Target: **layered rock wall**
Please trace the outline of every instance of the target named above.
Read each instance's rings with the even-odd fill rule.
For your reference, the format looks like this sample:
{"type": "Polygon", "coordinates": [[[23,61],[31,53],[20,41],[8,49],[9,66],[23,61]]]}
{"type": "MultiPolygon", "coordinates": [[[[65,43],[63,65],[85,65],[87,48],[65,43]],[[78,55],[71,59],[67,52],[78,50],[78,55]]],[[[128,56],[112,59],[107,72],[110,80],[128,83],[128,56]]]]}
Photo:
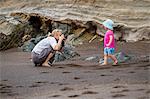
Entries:
{"type": "Polygon", "coordinates": [[[32,37],[42,36],[47,34],[47,32],[51,32],[53,29],[58,28],[62,29],[64,34],[67,36],[71,34],[75,34],[73,40],[79,43],[86,40],[90,40],[96,33],[96,32],[100,32],[100,37],[103,37],[105,31],[101,28],[101,24],[104,20],[109,18],[113,20],[115,23],[114,29],[115,33],[115,38],[118,40],[130,41],[133,42],[141,40],[150,40],[150,22],[149,24],[150,16],[150,0],[120,0],[122,1],[114,0],[60,0],[22,0],[2,0],[0,4],[1,8],[0,9],[0,50],[8,49],[8,48],[21,46],[23,43],[22,38],[27,35],[29,35],[32,37]]]}

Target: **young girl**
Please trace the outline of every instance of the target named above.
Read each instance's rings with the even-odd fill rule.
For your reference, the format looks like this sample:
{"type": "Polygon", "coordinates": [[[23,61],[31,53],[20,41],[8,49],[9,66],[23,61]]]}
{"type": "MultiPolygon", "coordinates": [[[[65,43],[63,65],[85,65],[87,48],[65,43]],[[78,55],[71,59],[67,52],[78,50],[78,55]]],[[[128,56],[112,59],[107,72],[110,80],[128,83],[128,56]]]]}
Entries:
{"type": "Polygon", "coordinates": [[[117,65],[118,61],[114,55],[115,49],[115,42],[113,30],[113,26],[114,22],[112,20],[108,19],[107,20],[103,22],[104,29],[108,30],[107,31],[105,34],[104,39],[104,63],[100,65],[107,65],[107,59],[110,58],[114,61],[113,65],[117,65]]]}

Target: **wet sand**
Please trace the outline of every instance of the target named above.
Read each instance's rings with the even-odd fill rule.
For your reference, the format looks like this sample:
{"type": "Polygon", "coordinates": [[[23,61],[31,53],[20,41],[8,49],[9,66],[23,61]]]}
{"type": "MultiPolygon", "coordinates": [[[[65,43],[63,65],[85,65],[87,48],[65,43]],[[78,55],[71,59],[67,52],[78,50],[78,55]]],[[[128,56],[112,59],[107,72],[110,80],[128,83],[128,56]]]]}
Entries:
{"type": "MultiPolygon", "coordinates": [[[[99,66],[98,62],[84,61],[80,58],[95,55],[99,55],[99,57],[103,57],[103,50],[102,45],[95,41],[90,44],[86,43],[84,45],[78,46],[74,49],[82,56],[62,62],[54,63],[53,67],[49,68],[45,67],[35,67],[30,60],[30,53],[26,52],[22,52],[19,50],[13,49],[5,51],[0,53],[0,93],[1,99],[149,99],[150,93],[150,79],[149,75],[150,63],[149,61],[140,61],[143,59],[136,60],[135,62],[127,63],[122,63],[118,66],[113,66],[109,65],[105,66],[99,66]],[[100,45],[100,47],[97,46],[100,45]]],[[[117,53],[121,50],[126,53],[131,55],[135,55],[137,57],[150,54],[149,50],[150,46],[149,47],[150,42],[148,41],[146,42],[128,43],[124,43],[123,46],[118,42],[117,49],[117,53]]]]}

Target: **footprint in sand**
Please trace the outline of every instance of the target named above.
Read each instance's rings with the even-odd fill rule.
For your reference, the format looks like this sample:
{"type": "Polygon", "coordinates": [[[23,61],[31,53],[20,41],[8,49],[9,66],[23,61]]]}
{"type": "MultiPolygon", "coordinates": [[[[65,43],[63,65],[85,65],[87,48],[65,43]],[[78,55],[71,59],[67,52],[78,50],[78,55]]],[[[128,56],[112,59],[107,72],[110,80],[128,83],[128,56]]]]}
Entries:
{"type": "Polygon", "coordinates": [[[92,71],[84,71],[84,73],[95,73],[92,71]]]}
{"type": "Polygon", "coordinates": [[[89,89],[86,87],[82,88],[85,89],[89,89]]]}
{"type": "Polygon", "coordinates": [[[60,84],[60,82],[50,82],[50,84],[60,84]]]}
{"type": "Polygon", "coordinates": [[[131,73],[131,74],[136,72],[133,71],[131,71],[127,73],[131,73]]]}
{"type": "Polygon", "coordinates": [[[127,89],[124,89],[119,92],[129,92],[131,90],[127,89]]]}
{"type": "Polygon", "coordinates": [[[0,88],[0,93],[1,95],[14,96],[18,95],[18,93],[13,92],[11,88],[14,87],[9,85],[4,84],[0,84],[2,85],[0,88]]]}
{"type": "Polygon", "coordinates": [[[23,88],[24,86],[19,85],[17,86],[15,87],[17,88],[23,88]]]}
{"type": "Polygon", "coordinates": [[[99,76],[106,76],[108,75],[102,74],[99,76]]]}
{"type": "Polygon", "coordinates": [[[124,89],[120,91],[113,91],[110,93],[118,93],[129,92],[131,90],[128,89],[124,89]]]}
{"type": "Polygon", "coordinates": [[[98,94],[98,92],[90,91],[86,91],[81,94],[98,94]]]}
{"type": "Polygon", "coordinates": [[[62,88],[64,89],[60,89],[60,91],[70,91],[75,89],[68,87],[66,87],[62,88]]]}
{"type": "Polygon", "coordinates": [[[0,89],[0,93],[3,94],[7,94],[12,93],[12,91],[8,89],[6,90],[7,89],[3,90],[5,89],[1,90],[0,89]]]}
{"type": "Polygon", "coordinates": [[[56,68],[62,68],[62,69],[66,67],[60,67],[62,66],[56,68]]]}
{"type": "Polygon", "coordinates": [[[120,78],[116,78],[116,79],[113,80],[115,81],[120,81],[120,78]]]}
{"type": "Polygon", "coordinates": [[[116,85],[118,86],[114,86],[113,88],[126,88],[126,86],[116,85]]]}
{"type": "Polygon", "coordinates": [[[147,90],[142,88],[140,89],[134,90],[137,91],[143,91],[147,90]]]}
{"type": "Polygon", "coordinates": [[[6,84],[1,84],[0,89],[0,94],[3,95],[13,94],[12,91],[12,89],[10,89],[14,87],[6,84]]]}
{"type": "Polygon", "coordinates": [[[0,81],[4,81],[5,82],[9,80],[5,79],[0,81]]]}
{"type": "Polygon", "coordinates": [[[116,94],[111,96],[114,98],[126,97],[125,96],[127,95],[121,94],[116,94]]]}
{"type": "Polygon", "coordinates": [[[67,64],[67,66],[72,67],[82,67],[82,65],[71,63],[72,64],[67,64]]]}
{"type": "Polygon", "coordinates": [[[148,90],[147,89],[146,94],[150,94],[150,90],[148,90]]]}
{"type": "Polygon", "coordinates": [[[110,70],[111,73],[114,72],[116,71],[110,70]]]}
{"type": "Polygon", "coordinates": [[[72,98],[73,98],[81,96],[79,95],[71,95],[67,97],[72,98]]]}
{"type": "Polygon", "coordinates": [[[101,74],[100,76],[113,76],[111,75],[101,74]]]}
{"type": "Polygon", "coordinates": [[[48,83],[48,81],[38,81],[34,83],[43,84],[48,83]]]}
{"type": "Polygon", "coordinates": [[[44,84],[48,83],[48,81],[36,81],[38,82],[33,82],[35,83],[28,87],[32,88],[35,87],[40,87],[44,84]]]}
{"type": "Polygon", "coordinates": [[[32,84],[32,85],[28,87],[30,88],[41,87],[41,85],[37,84],[32,84]]]}
{"type": "Polygon", "coordinates": [[[80,81],[84,83],[85,82],[89,82],[86,80],[82,80],[84,81],[80,81]]]}
{"type": "Polygon", "coordinates": [[[0,84],[0,88],[1,90],[5,89],[9,89],[13,87],[13,86],[5,84],[0,84]]]}
{"type": "Polygon", "coordinates": [[[78,77],[74,77],[75,80],[81,79],[78,77]]]}
{"type": "Polygon", "coordinates": [[[64,74],[70,73],[72,72],[63,71],[65,72],[61,72],[64,74]]]}
{"type": "Polygon", "coordinates": [[[144,81],[143,84],[149,84],[150,82],[150,81],[144,81]]]}
{"type": "Polygon", "coordinates": [[[148,95],[147,97],[143,96],[144,97],[139,97],[136,99],[149,99],[148,95]]]}
{"type": "Polygon", "coordinates": [[[62,86],[63,85],[69,85],[69,83],[59,83],[58,85],[62,86]]]}
{"type": "Polygon", "coordinates": [[[39,74],[46,74],[50,72],[48,72],[44,71],[39,74]]]}
{"type": "Polygon", "coordinates": [[[10,96],[16,96],[20,94],[17,93],[10,93],[6,95],[10,96]]]}
{"type": "Polygon", "coordinates": [[[13,86],[2,84],[1,90],[2,89],[12,88],[13,86]]]}
{"type": "Polygon", "coordinates": [[[52,97],[60,97],[62,95],[51,95],[53,96],[49,96],[49,98],[52,97]]]}

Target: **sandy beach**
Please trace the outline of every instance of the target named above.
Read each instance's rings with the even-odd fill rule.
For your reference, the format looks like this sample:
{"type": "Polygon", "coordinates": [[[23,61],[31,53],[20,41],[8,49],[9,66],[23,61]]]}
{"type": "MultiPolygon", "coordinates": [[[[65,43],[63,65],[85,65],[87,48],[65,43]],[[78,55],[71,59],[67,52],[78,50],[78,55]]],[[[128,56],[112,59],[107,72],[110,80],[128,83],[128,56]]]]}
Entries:
{"type": "MultiPolygon", "coordinates": [[[[101,59],[103,55],[103,49],[102,44],[96,41],[91,43],[85,43],[81,46],[77,46],[75,49],[81,56],[73,59],[61,62],[54,63],[53,67],[49,68],[45,67],[34,67],[34,66],[30,59],[30,52],[23,52],[18,49],[11,49],[0,53],[0,83],[0,93],[1,99],[149,99],[150,93],[150,79],[149,74],[150,64],[149,60],[143,62],[142,59],[136,60],[135,62],[127,63],[122,63],[118,66],[113,66],[109,65],[105,66],[101,66],[96,62],[84,61],[80,58],[94,55],[98,55],[101,59]],[[97,46],[100,45],[100,47],[97,46]]],[[[144,42],[130,43],[124,43],[123,46],[118,42],[117,47],[117,53],[121,50],[130,55],[134,55],[138,57],[141,56],[150,54],[149,50],[150,46],[148,41],[144,42]]]]}
{"type": "Polygon", "coordinates": [[[0,72],[0,99],[150,99],[150,0],[0,0],[0,72]],[[31,60],[29,52],[24,52],[19,48],[15,47],[26,45],[24,48],[29,51],[41,40],[40,37],[46,35],[54,29],[62,29],[64,33],[70,38],[68,44],[75,45],[74,51],[80,54],[80,56],[60,62],[55,62],[51,68],[45,67],[35,67],[31,60]],[[107,19],[111,19],[115,22],[114,27],[115,39],[118,41],[117,44],[116,53],[122,52],[131,57],[128,61],[121,63],[117,66],[112,66],[111,64],[101,67],[97,60],[86,60],[84,59],[97,56],[99,58],[103,58],[103,43],[98,41],[104,36],[103,32],[105,32],[101,27],[101,22],[107,19]],[[86,42],[96,35],[100,32],[100,36],[95,39],[90,43],[86,42]],[[119,42],[120,41],[124,41],[124,43],[119,42]]]}

